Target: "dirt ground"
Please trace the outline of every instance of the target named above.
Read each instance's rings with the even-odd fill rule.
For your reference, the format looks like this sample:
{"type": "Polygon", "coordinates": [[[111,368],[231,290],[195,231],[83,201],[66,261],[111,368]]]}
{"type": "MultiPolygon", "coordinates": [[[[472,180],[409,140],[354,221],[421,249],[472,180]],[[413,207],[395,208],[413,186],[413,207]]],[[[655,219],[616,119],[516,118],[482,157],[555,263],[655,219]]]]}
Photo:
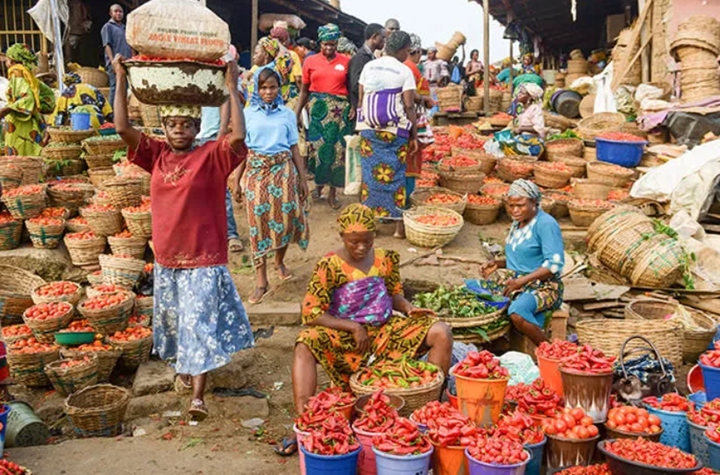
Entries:
{"type": "MultiPolygon", "coordinates": [[[[62,438],[54,445],[8,450],[10,460],[28,467],[37,475],[92,473],[96,475],[130,475],[145,471],[156,474],[201,473],[218,475],[229,474],[299,474],[297,457],[285,458],[274,455],[271,444],[291,433],[293,410],[292,405],[291,364],[293,343],[300,327],[278,327],[271,338],[258,341],[257,347],[241,355],[251,362],[247,376],[248,384],[268,395],[269,416],[260,415],[265,421],[263,435],[256,435],[241,425],[243,419],[235,416],[233,397],[221,399],[209,394],[208,401],[211,417],[197,426],[180,425],[179,419],[162,417],[162,406],[151,417],[133,421],[134,429],[141,428],[147,434],[137,437],[126,436],[118,438],[81,440],[62,438]]],[[[335,213],[323,202],[315,202],[310,217],[311,237],[309,250],[302,252],[296,246],[290,249],[287,262],[296,278],[281,284],[273,271],[270,275],[274,293],[268,301],[301,302],[314,264],[323,255],[339,246],[335,213]]],[[[505,220],[491,226],[481,227],[467,224],[456,239],[444,249],[445,255],[485,261],[479,239],[500,241],[510,222],[505,220]]],[[[478,265],[462,263],[444,267],[408,265],[402,269],[402,278],[450,284],[460,284],[463,278],[476,277],[478,265]]],[[[234,255],[229,265],[242,298],[247,299],[254,287],[254,272],[242,263],[248,260],[241,255],[234,255]]],[[[382,226],[375,245],[399,251],[404,261],[426,251],[413,248],[410,243],[392,238],[393,226],[382,226]]],[[[242,237],[248,236],[245,214],[238,207],[236,216],[242,237]]],[[[343,197],[344,204],[351,202],[353,198],[343,197]]]]}

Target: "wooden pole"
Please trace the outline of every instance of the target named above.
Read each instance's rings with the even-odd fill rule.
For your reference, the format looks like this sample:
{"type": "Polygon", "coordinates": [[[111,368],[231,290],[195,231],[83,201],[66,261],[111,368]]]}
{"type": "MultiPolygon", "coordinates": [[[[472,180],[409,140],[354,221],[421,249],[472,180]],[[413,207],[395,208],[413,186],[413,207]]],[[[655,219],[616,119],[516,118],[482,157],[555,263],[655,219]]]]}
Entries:
{"type": "Polygon", "coordinates": [[[258,0],[252,0],[252,15],[251,38],[251,48],[250,52],[253,56],[258,40],[259,18],[259,13],[258,0]]]}
{"type": "Polygon", "coordinates": [[[483,0],[483,12],[484,56],[484,110],[486,116],[490,116],[490,102],[489,104],[490,96],[490,31],[489,8],[489,0],[483,0]]]}
{"type": "Polygon", "coordinates": [[[510,92],[512,95],[513,89],[514,72],[513,61],[513,49],[514,44],[513,40],[510,40],[510,46],[509,57],[511,62],[510,67],[509,86],[510,92]]]}

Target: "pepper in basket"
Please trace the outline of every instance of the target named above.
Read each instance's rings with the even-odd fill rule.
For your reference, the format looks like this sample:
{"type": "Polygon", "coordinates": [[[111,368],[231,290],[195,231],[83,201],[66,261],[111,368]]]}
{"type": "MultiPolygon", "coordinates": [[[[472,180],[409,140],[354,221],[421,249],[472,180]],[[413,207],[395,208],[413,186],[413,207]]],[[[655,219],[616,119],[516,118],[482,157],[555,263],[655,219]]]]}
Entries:
{"type": "Polygon", "coordinates": [[[183,386],[194,393],[188,414],[200,421],[209,415],[203,399],[207,373],[230,363],[232,354],[253,345],[252,331],[242,303],[228,271],[227,226],[225,216],[225,189],[229,175],[247,156],[244,115],[237,90],[238,66],[234,61],[228,62],[225,81],[229,91],[232,132],[221,140],[194,147],[195,138],[200,128],[200,106],[161,106],[162,121],[167,142],[153,139],[130,126],[128,119],[126,85],[127,79],[122,57],[118,55],[112,63],[117,77],[117,92],[115,98],[115,128],[129,147],[128,160],[151,173],[153,232],[156,262],[154,273],[155,312],[154,317],[154,345],[156,353],[164,360],[171,361],[183,386]]]}

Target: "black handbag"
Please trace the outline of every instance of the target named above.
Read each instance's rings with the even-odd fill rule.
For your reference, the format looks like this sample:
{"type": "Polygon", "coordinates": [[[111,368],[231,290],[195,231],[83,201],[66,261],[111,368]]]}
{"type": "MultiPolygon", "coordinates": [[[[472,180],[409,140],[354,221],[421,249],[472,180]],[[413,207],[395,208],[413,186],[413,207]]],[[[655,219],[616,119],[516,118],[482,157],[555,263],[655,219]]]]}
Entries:
{"type": "Polygon", "coordinates": [[[672,371],[672,366],[668,361],[663,359],[653,343],[641,336],[634,336],[629,338],[623,343],[620,353],[620,368],[615,368],[613,382],[613,392],[617,394],[618,401],[633,405],[639,405],[645,397],[655,396],[659,398],[668,393],[676,392],[675,380],[672,371]],[[638,347],[626,351],[627,344],[636,338],[646,343],[650,347],[638,347]],[[649,352],[649,354],[626,362],[626,356],[642,352],[649,352]]]}

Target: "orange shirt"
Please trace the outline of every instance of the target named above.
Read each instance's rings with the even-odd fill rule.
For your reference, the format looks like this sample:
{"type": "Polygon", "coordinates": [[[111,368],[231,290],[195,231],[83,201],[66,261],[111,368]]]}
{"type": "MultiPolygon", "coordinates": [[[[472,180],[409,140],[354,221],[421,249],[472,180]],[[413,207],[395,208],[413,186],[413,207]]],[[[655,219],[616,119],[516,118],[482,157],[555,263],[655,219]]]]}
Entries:
{"type": "Polygon", "coordinates": [[[306,58],[303,68],[303,84],[309,85],[310,92],[323,93],[341,96],[348,96],[347,82],[349,67],[349,58],[337,53],[331,62],[322,54],[316,54],[306,58]]]}

